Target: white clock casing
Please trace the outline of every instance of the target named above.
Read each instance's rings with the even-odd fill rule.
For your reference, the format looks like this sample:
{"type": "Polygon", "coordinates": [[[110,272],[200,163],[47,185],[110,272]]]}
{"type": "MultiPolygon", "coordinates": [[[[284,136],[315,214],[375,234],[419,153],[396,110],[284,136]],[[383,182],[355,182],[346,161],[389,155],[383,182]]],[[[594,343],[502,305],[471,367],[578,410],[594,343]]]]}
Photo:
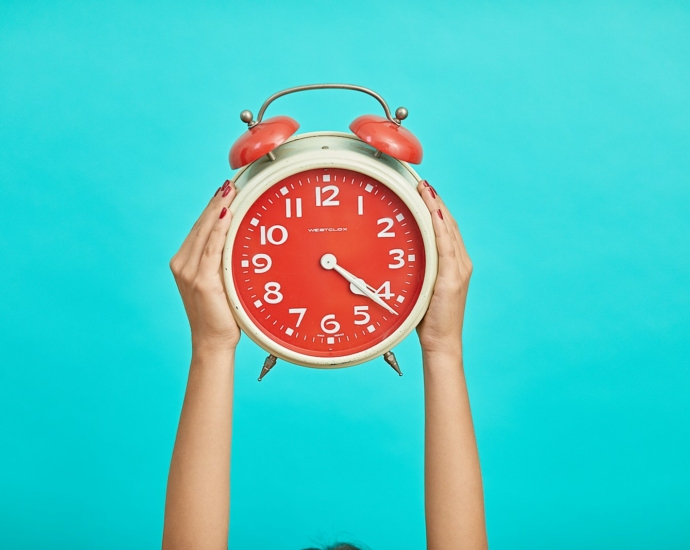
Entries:
{"type": "Polygon", "coordinates": [[[416,188],[421,179],[408,163],[397,160],[384,154],[377,157],[374,149],[352,134],[337,132],[313,132],[294,136],[273,151],[276,160],[271,160],[266,156],[239,170],[233,179],[237,195],[230,208],[233,217],[227,236],[223,258],[224,281],[231,308],[240,327],[254,342],[274,356],[299,365],[320,368],[337,368],[355,365],[375,358],[390,350],[404,339],[420,322],[428,307],[437,275],[438,259],[434,231],[430,214],[416,188]],[[231,265],[232,251],[240,222],[253,203],[270,187],[288,176],[313,168],[342,168],[356,171],[378,180],[399,196],[409,209],[420,229],[425,250],[426,264],[421,292],[411,312],[402,325],[385,339],[372,347],[359,352],[338,357],[315,357],[290,350],[270,338],[255,325],[243,309],[235,287],[231,265]]]}

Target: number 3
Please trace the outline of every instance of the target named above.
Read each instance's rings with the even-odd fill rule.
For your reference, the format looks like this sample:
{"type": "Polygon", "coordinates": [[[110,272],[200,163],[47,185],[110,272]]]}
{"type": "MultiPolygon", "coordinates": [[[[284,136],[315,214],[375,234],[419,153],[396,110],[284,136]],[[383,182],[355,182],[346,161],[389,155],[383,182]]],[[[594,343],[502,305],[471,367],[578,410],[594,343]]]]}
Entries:
{"type": "Polygon", "coordinates": [[[393,249],[389,251],[389,255],[395,256],[396,263],[390,264],[387,266],[391,269],[397,269],[401,268],[405,265],[404,256],[404,251],[401,249],[393,249]]]}

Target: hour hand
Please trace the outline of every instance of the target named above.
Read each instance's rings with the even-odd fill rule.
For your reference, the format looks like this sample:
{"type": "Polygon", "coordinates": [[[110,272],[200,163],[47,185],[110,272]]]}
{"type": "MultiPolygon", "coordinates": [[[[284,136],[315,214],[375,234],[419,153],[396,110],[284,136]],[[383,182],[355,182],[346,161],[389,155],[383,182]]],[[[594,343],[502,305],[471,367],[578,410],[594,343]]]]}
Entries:
{"type": "MultiPolygon", "coordinates": [[[[350,283],[350,289],[353,294],[357,294],[359,295],[366,296],[366,294],[356,286],[355,285],[354,283],[350,283]]],[[[368,285],[361,279],[359,280],[368,287],[368,289],[375,293],[377,293],[376,289],[368,285]]]]}
{"type": "Polygon", "coordinates": [[[359,292],[356,294],[361,294],[366,296],[385,309],[396,316],[398,313],[379,297],[374,288],[369,285],[363,280],[355,276],[337,264],[337,258],[332,254],[324,254],[320,261],[323,268],[329,270],[334,270],[344,277],[350,284],[350,289],[356,288],[359,292]]]}

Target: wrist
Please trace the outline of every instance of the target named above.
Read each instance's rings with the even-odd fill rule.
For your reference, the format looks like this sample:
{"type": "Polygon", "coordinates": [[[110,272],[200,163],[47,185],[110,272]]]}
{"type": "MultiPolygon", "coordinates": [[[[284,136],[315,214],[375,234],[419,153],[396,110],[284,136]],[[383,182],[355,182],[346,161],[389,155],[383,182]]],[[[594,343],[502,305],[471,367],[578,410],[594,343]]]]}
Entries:
{"type": "Polygon", "coordinates": [[[462,350],[460,346],[454,348],[438,349],[422,349],[422,355],[424,362],[440,360],[445,361],[453,361],[462,363],[462,350]]]}
{"type": "Polygon", "coordinates": [[[236,345],[233,345],[226,342],[218,342],[205,340],[197,341],[193,340],[192,345],[192,361],[204,362],[228,359],[233,360],[235,355],[236,345]]]}
{"type": "Polygon", "coordinates": [[[424,356],[462,356],[462,343],[461,338],[449,337],[447,338],[430,340],[420,338],[421,349],[424,356]]]}
{"type": "Polygon", "coordinates": [[[439,346],[427,347],[422,348],[423,367],[425,372],[456,372],[463,373],[462,347],[460,342],[453,343],[449,342],[447,344],[439,346]]]}

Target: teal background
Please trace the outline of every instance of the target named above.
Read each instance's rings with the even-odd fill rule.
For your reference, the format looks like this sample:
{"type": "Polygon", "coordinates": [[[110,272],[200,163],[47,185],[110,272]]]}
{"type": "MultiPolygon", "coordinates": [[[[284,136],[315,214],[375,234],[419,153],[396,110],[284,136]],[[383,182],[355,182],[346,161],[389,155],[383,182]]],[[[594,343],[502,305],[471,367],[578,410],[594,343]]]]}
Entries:
{"type": "MultiPolygon", "coordinates": [[[[166,477],[190,358],[188,324],[167,264],[210,196],[231,172],[226,161],[230,144],[244,130],[237,113],[258,107],[272,92],[296,84],[339,80],[367,85],[411,112],[406,124],[423,142],[426,156],[419,170],[438,190],[458,219],[475,266],[466,319],[466,367],[484,475],[489,536],[492,549],[690,548],[689,399],[690,295],[690,4],[683,2],[139,2],[3,2],[0,15],[0,548],[151,549],[160,545],[166,477]]],[[[367,544],[373,550],[424,547],[422,375],[417,338],[412,336],[396,350],[405,375],[401,380],[380,360],[350,369],[322,372],[281,364],[260,385],[255,381],[265,354],[244,336],[238,352],[232,480],[231,548],[293,550],[339,538],[367,544]]],[[[337,91],[296,95],[279,100],[268,113],[295,116],[304,130],[344,130],[358,114],[380,111],[377,103],[364,95],[337,91]]]]}

